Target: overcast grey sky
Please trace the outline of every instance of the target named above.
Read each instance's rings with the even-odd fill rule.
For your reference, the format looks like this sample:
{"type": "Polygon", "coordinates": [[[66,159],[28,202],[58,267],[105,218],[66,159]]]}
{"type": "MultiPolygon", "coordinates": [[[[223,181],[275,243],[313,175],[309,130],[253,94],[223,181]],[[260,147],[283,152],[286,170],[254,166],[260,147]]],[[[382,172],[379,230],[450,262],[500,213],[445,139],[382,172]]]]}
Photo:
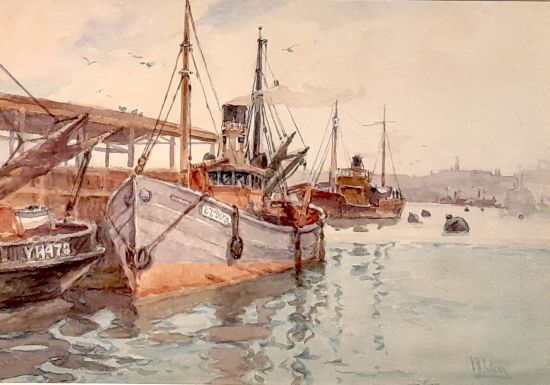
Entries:
{"type": "MultiPolygon", "coordinates": [[[[350,152],[365,154],[368,165],[373,163],[379,136],[378,127],[361,127],[358,122],[367,123],[381,119],[382,105],[387,104],[388,118],[398,122],[391,125],[390,137],[398,171],[416,175],[451,166],[458,154],[463,168],[502,169],[507,173],[514,173],[520,165],[530,165],[550,154],[550,5],[543,3],[414,2],[242,0],[194,0],[192,6],[201,40],[217,91],[223,102],[249,92],[252,82],[258,24],[263,26],[264,35],[269,41],[269,60],[280,82],[311,102],[295,105],[296,117],[314,156],[334,99],[340,98],[343,135],[350,152]],[[293,54],[282,49],[297,43],[293,54]]],[[[0,4],[1,24],[0,59],[36,96],[116,109],[120,104],[152,116],[157,114],[181,39],[184,1],[45,0],[29,1],[3,0],[0,4]],[[154,64],[149,69],[127,53],[135,54],[154,64]],[[82,56],[98,62],[87,66],[82,56]]],[[[194,93],[193,124],[213,129],[202,105],[202,95],[194,93]]],[[[4,75],[0,75],[0,92],[21,93],[4,75]]]]}

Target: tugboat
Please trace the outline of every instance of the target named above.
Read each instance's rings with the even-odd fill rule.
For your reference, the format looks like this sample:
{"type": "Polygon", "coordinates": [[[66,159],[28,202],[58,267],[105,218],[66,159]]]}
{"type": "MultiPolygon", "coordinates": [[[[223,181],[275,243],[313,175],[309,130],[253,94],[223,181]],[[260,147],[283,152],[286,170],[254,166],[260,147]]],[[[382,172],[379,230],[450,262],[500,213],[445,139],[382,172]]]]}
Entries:
{"type": "Polygon", "coordinates": [[[189,155],[190,109],[190,24],[192,20],[190,4],[186,1],[183,43],[181,47],[183,66],[181,85],[180,179],[178,184],[171,184],[141,174],[148,158],[145,152],[137,163],[136,173],[123,183],[111,197],[107,205],[106,216],[109,232],[133,293],[137,297],[166,293],[185,288],[194,288],[235,282],[293,268],[300,269],[302,261],[312,260],[322,253],[322,212],[311,207],[307,201],[299,208],[288,201],[285,181],[303,161],[308,148],[293,154],[286,153],[294,135],[286,135],[277,149],[266,121],[267,115],[273,113],[274,105],[264,104],[264,88],[265,75],[263,71],[267,41],[259,32],[256,71],[250,106],[227,104],[223,106],[223,118],[218,155],[208,153],[201,164],[191,164],[189,155]],[[277,191],[279,199],[271,199],[277,191]]]}
{"type": "Polygon", "coordinates": [[[381,144],[382,156],[381,187],[371,186],[371,172],[365,169],[361,155],[352,156],[350,168],[337,168],[337,150],[339,135],[338,103],[336,102],[334,108],[334,114],[332,118],[332,127],[331,136],[327,144],[326,154],[330,143],[331,147],[331,157],[328,182],[316,183],[324,162],[318,164],[319,171],[313,174],[317,176],[313,181],[315,187],[311,193],[311,203],[325,210],[329,219],[366,219],[383,220],[400,218],[405,201],[399,187],[395,188],[386,185],[386,147],[387,135],[386,130],[385,107],[383,122],[377,122],[383,125],[383,131],[381,144]]]}
{"type": "Polygon", "coordinates": [[[25,209],[14,210],[8,207],[0,207],[0,308],[7,306],[15,306],[31,302],[55,298],[65,291],[97,262],[105,250],[96,240],[96,228],[93,224],[77,221],[56,221],[49,209],[38,206],[32,206],[25,209]],[[29,222],[29,218],[41,219],[29,222]]]}

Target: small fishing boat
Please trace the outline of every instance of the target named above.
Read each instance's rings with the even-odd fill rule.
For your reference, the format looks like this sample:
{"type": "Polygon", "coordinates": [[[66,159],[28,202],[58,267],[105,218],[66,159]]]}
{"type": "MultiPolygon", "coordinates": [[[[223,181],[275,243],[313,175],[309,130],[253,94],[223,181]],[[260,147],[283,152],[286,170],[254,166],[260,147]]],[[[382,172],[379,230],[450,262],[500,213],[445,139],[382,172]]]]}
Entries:
{"type": "MultiPolygon", "coordinates": [[[[33,140],[34,144],[24,151],[22,145],[24,141],[21,137],[16,151],[11,151],[8,159],[0,168],[0,307],[15,306],[41,300],[52,299],[65,291],[96,263],[105,250],[96,240],[96,228],[95,224],[70,219],[70,213],[75,204],[85,171],[91,158],[91,149],[102,140],[110,136],[113,132],[103,133],[80,139],[78,132],[88,123],[88,115],[84,114],[66,119],[60,119],[47,111],[53,121],[50,127],[44,127],[45,135],[37,140],[33,140]],[[71,200],[67,205],[67,211],[65,220],[57,220],[49,208],[36,205],[32,205],[16,210],[2,201],[36,178],[51,172],[55,167],[84,152],[84,159],[75,182],[74,193],[71,200]],[[61,127],[56,125],[63,123],[61,127]]],[[[45,108],[38,103],[39,108],[45,108]]]]}
{"type": "Polygon", "coordinates": [[[337,168],[337,153],[338,141],[340,137],[339,130],[338,103],[336,102],[333,110],[331,134],[325,152],[326,154],[330,149],[331,157],[328,182],[318,182],[319,175],[324,165],[324,160],[318,163],[318,172],[313,172],[315,188],[311,192],[311,203],[324,209],[328,217],[330,223],[335,223],[335,219],[364,219],[382,220],[399,218],[403,209],[405,200],[399,188],[386,185],[386,149],[387,135],[386,130],[385,107],[383,122],[376,122],[384,127],[381,141],[382,161],[382,168],[380,178],[381,186],[372,186],[372,173],[364,167],[363,161],[360,155],[352,156],[350,168],[337,168]]]}
{"type": "Polygon", "coordinates": [[[267,40],[259,36],[254,90],[246,105],[229,103],[222,106],[223,114],[218,154],[207,153],[202,164],[189,163],[190,102],[190,81],[189,58],[191,50],[190,38],[191,8],[186,1],[182,50],[183,64],[181,94],[180,181],[175,185],[141,174],[148,155],[144,152],[133,175],[114,192],[107,205],[106,218],[114,248],[121,261],[133,293],[137,297],[164,293],[185,288],[194,288],[235,282],[293,268],[300,269],[302,263],[322,254],[322,212],[309,206],[307,199],[302,206],[294,206],[288,201],[285,181],[303,161],[308,148],[292,154],[287,151],[295,134],[283,135],[279,148],[275,144],[266,120],[275,107],[264,102],[264,65],[267,40]]]}
{"type": "Polygon", "coordinates": [[[27,209],[15,210],[9,207],[0,207],[0,307],[18,305],[41,300],[51,299],[60,295],[96,263],[105,250],[96,240],[96,228],[94,224],[77,221],[56,221],[50,213],[49,209],[32,207],[27,209]],[[30,225],[20,220],[29,212],[34,213],[42,212],[48,220],[38,226],[36,221],[30,225]]]}

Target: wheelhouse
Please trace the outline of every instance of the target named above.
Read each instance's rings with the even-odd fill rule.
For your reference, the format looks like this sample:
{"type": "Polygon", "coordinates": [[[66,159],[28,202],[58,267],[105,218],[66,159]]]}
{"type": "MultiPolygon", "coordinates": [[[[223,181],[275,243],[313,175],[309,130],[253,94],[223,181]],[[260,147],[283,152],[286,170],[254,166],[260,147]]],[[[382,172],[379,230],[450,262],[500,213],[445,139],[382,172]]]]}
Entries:
{"type": "Polygon", "coordinates": [[[264,183],[265,179],[261,176],[256,174],[245,171],[231,171],[218,170],[214,171],[209,171],[208,173],[210,181],[214,186],[226,186],[245,187],[255,189],[261,189],[264,187],[264,183]]]}

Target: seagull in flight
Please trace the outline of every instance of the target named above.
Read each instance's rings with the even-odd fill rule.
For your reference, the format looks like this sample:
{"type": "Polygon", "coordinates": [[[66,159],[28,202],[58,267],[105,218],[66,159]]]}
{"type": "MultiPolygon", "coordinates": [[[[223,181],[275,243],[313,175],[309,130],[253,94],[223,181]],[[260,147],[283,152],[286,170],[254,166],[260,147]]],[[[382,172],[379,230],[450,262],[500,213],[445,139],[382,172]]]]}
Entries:
{"type": "Polygon", "coordinates": [[[147,67],[147,68],[151,68],[154,64],[156,62],[147,62],[143,61],[139,63],[141,64],[147,67]]]}
{"type": "Polygon", "coordinates": [[[300,44],[295,44],[287,48],[284,48],[281,50],[289,52],[290,53],[294,53],[294,52],[293,48],[299,45],[300,44]]]}
{"type": "Polygon", "coordinates": [[[131,58],[138,59],[143,59],[144,57],[145,56],[140,56],[135,54],[131,52],[128,52],[129,55],[133,57],[131,58]]]}
{"type": "Polygon", "coordinates": [[[93,60],[93,61],[85,57],[80,57],[86,61],[87,65],[90,65],[98,62],[96,60],[93,60]]]}

